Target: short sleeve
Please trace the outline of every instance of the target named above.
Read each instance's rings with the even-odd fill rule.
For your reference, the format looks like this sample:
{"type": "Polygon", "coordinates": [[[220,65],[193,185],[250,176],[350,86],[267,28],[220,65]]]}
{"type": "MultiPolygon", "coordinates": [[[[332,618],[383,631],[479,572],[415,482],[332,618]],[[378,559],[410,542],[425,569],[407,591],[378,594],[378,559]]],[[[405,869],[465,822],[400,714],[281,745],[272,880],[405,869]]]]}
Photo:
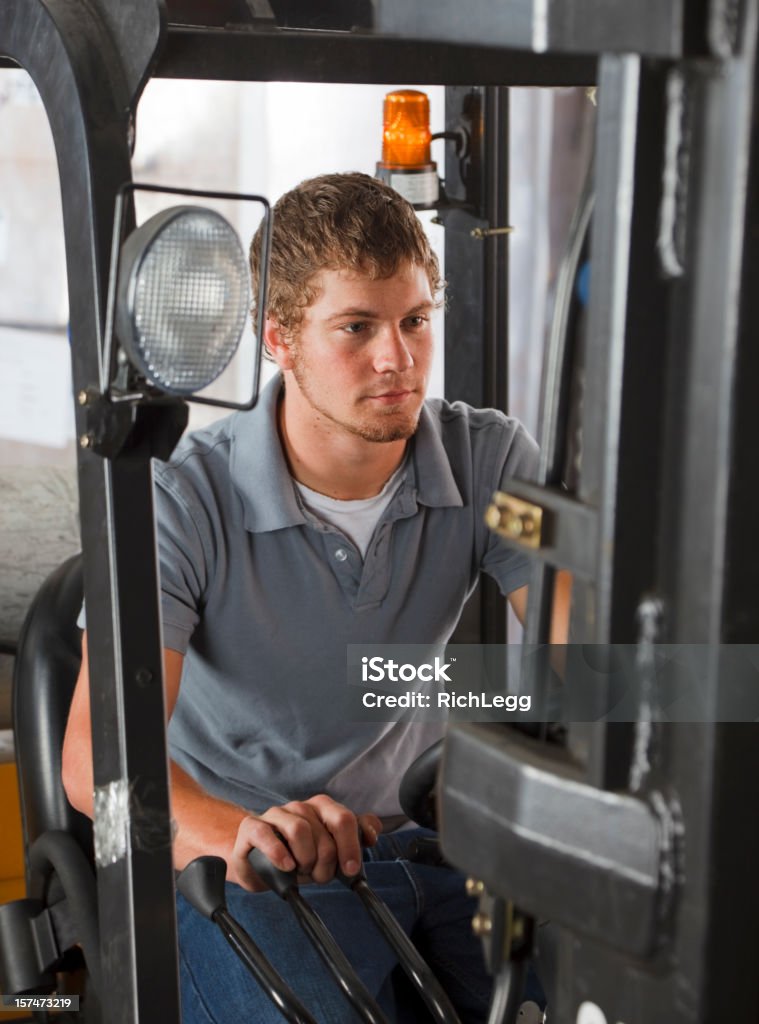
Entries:
{"type": "MultiPolygon", "coordinates": [[[[539,449],[533,438],[521,424],[517,423],[509,443],[503,443],[501,452],[496,452],[487,492],[483,497],[483,508],[490,502],[495,491],[508,489],[504,482],[511,478],[533,481],[537,476],[539,449]]],[[[488,531],[486,550],[481,562],[481,569],[497,581],[501,594],[506,595],[528,584],[531,572],[531,560],[522,552],[506,544],[493,531],[488,531]]]]}
{"type": "Polygon", "coordinates": [[[166,475],[155,472],[155,498],[157,545],[160,569],[163,640],[164,646],[184,654],[187,650],[191,636],[200,619],[203,597],[209,576],[208,554],[209,548],[202,535],[204,516],[202,510],[195,508],[190,498],[182,494],[166,475]]]}
{"type": "MultiPolygon", "coordinates": [[[[156,514],[156,530],[160,572],[163,646],[185,654],[194,629],[200,618],[200,607],[207,574],[207,550],[202,541],[199,525],[203,518],[191,513],[188,502],[161,477],[154,474],[154,495],[156,514]]],[[[85,603],[82,603],[76,625],[83,630],[87,629],[85,603]]]]}

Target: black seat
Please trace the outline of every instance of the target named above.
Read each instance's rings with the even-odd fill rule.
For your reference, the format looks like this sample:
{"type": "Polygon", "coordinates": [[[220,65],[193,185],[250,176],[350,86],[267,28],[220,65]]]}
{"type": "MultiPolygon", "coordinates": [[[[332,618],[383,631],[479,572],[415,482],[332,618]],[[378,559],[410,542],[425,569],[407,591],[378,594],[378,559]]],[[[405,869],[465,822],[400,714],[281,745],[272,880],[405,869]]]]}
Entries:
{"type": "Polygon", "coordinates": [[[84,960],[90,980],[87,1021],[96,1021],[99,1016],[96,997],[99,975],[99,951],[96,886],[92,849],[92,828],[90,820],[70,806],[61,782],[61,754],[68,713],[81,661],[81,631],[75,626],[83,595],[81,556],[74,556],[52,573],[43,584],[28,611],[19,639],[13,679],[13,719],[26,868],[27,898],[0,907],[0,991],[11,994],[48,991],[67,986],[55,975],[80,969],[84,960]]]}
{"type": "MultiPolygon", "coordinates": [[[[61,754],[68,713],[81,662],[81,632],[76,624],[83,597],[81,556],[77,555],[65,562],[46,579],[29,609],[19,639],[14,671],[13,700],[13,722],[20,791],[25,853],[38,837],[47,832],[62,831],[71,834],[91,858],[92,844],[91,820],[75,810],[68,802],[61,781],[61,754]]],[[[28,873],[27,880],[30,896],[38,880],[28,873]]]]}

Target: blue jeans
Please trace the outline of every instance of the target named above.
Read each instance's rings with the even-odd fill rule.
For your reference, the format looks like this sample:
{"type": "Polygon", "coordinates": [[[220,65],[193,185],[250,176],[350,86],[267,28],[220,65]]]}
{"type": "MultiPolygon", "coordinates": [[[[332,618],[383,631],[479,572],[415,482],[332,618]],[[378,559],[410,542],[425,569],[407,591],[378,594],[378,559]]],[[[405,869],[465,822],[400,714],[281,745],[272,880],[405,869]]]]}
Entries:
{"type": "MultiPolygon", "coordinates": [[[[450,868],[411,863],[404,857],[412,839],[420,835],[434,835],[427,830],[415,829],[380,837],[377,845],[365,851],[367,880],[411,936],[447,992],[464,1024],[485,1022],[492,984],[484,963],[480,940],[472,936],[471,921],[477,901],[465,894],[463,875],[450,868]]],[[[283,1018],[236,956],[216,925],[204,918],[179,895],[177,899],[183,1024],[282,1024],[283,1018]]],[[[351,1024],[359,1019],[337,987],[298,924],[289,906],[272,892],[252,894],[229,882],[226,888],[228,910],[241,923],[320,1024],[351,1024]]],[[[301,892],[316,909],[391,1022],[414,1024],[424,1019],[414,995],[404,994],[392,977],[398,962],[357,896],[337,881],[324,885],[303,885],[301,892]]]]}

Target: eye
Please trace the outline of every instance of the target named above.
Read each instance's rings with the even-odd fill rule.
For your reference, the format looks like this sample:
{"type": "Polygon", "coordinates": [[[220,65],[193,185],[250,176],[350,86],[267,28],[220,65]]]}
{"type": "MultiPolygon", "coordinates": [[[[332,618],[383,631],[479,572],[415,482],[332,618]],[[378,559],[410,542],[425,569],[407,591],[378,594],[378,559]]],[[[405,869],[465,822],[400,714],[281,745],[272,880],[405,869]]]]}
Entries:
{"type": "Polygon", "coordinates": [[[349,334],[358,334],[366,330],[368,325],[365,322],[357,321],[355,322],[351,322],[342,326],[342,330],[349,334]]]}
{"type": "Polygon", "coordinates": [[[422,314],[418,314],[407,318],[403,322],[403,326],[407,328],[414,329],[420,328],[428,322],[428,317],[422,314]]]}

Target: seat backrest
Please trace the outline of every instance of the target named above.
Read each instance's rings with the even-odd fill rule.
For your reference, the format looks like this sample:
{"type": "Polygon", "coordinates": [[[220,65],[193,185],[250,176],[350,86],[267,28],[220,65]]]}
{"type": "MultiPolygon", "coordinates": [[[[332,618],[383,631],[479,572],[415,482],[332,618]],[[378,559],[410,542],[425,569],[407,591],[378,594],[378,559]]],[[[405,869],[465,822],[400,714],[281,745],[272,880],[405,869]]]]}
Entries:
{"type": "Polygon", "coordinates": [[[61,830],[72,834],[90,856],[92,848],[92,830],[90,820],[70,806],[63,789],[61,777],[61,754],[69,709],[81,662],[81,632],[76,624],[83,597],[81,555],[67,560],[44,581],[29,609],[19,637],[13,679],[13,720],[25,848],[29,847],[39,835],[50,830],[61,830]]]}

